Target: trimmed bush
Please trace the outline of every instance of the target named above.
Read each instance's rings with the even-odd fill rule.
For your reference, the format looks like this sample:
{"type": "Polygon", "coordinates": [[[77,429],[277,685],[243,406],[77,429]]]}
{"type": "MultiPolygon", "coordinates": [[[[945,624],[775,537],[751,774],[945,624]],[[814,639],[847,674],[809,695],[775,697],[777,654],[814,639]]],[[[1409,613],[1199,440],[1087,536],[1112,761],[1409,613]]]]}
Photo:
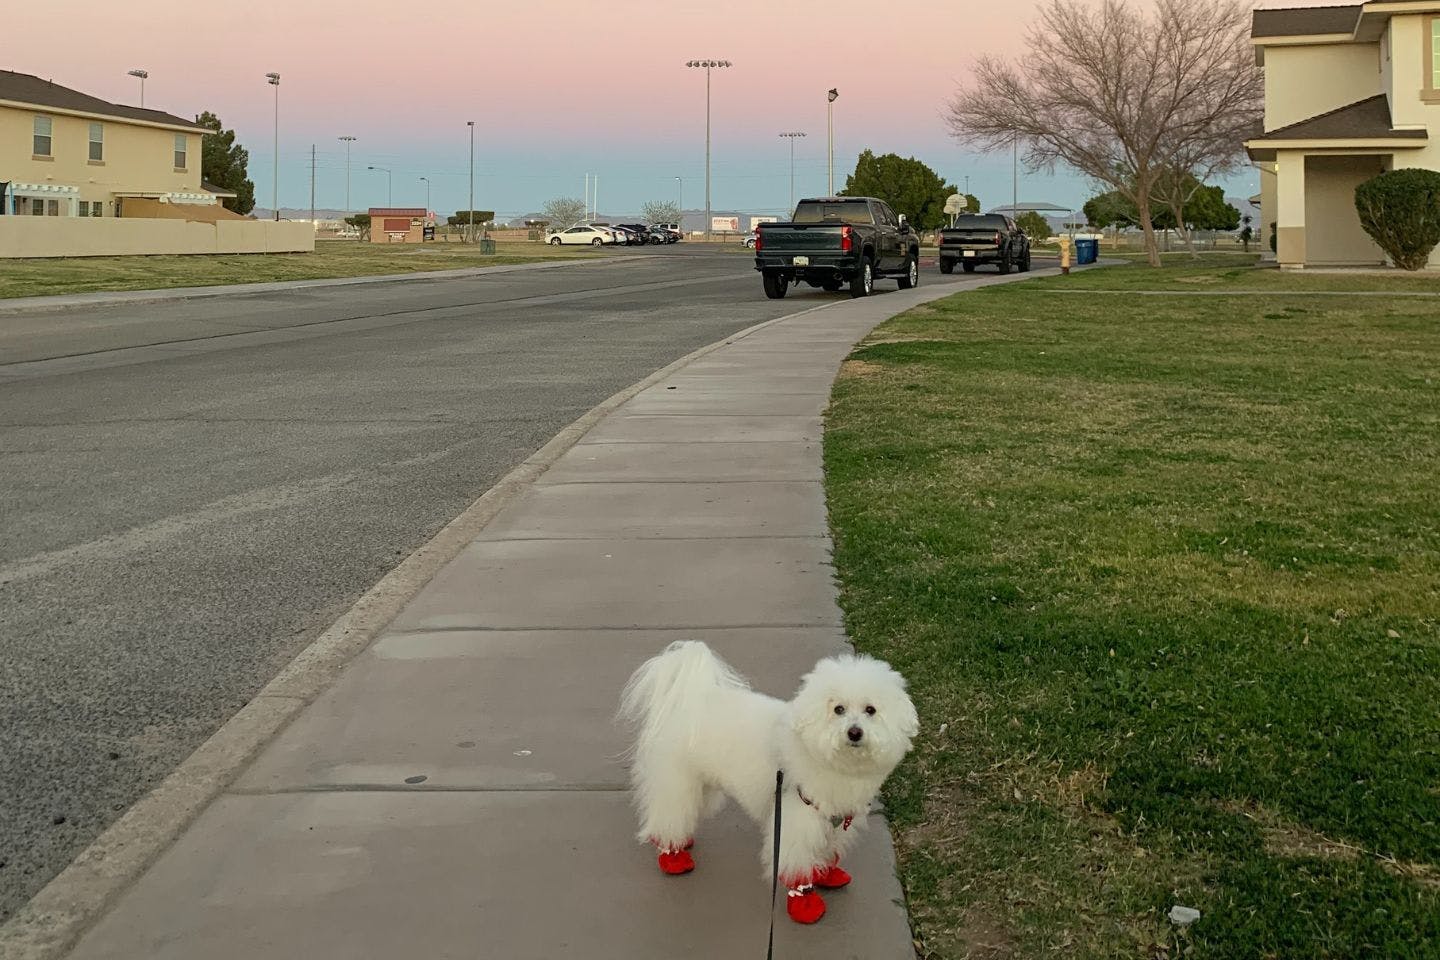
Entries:
{"type": "Polygon", "coordinates": [[[1356,188],[1355,201],[1361,223],[1366,232],[1391,258],[1397,267],[1412,271],[1424,268],[1432,251],[1440,242],[1440,172],[1421,169],[1401,169],[1383,173],[1356,188]]]}

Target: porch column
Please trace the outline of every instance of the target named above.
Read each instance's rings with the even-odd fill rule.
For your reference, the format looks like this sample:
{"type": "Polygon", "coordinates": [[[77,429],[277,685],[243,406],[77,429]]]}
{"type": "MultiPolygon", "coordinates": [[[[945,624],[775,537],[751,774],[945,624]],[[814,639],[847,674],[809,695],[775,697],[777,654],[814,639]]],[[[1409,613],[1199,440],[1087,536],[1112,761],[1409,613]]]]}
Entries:
{"type": "Polygon", "coordinates": [[[1303,269],[1307,259],[1306,238],[1306,218],[1305,155],[1300,151],[1280,151],[1277,160],[1277,259],[1282,269],[1303,269]]]}

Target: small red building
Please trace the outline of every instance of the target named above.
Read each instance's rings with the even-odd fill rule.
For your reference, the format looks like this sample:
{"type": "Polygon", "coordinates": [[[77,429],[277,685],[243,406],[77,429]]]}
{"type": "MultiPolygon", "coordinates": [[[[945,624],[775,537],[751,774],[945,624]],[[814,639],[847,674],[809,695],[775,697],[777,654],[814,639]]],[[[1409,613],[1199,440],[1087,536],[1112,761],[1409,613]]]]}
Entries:
{"type": "Polygon", "coordinates": [[[424,239],[424,230],[427,219],[427,211],[421,208],[369,208],[369,214],[371,219],[370,236],[372,243],[421,243],[424,239]]]}

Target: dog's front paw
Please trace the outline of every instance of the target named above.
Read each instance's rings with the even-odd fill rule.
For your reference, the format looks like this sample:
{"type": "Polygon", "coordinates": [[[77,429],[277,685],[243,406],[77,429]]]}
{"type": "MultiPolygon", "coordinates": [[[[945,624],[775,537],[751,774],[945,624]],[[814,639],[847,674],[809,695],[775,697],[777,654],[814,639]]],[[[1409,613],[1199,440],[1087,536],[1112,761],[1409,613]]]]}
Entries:
{"type": "Polygon", "coordinates": [[[808,884],[799,888],[787,890],[787,912],[790,918],[797,923],[808,924],[816,923],[824,916],[826,909],[825,902],[812,886],[808,884]]]}
{"type": "Polygon", "coordinates": [[[695,862],[692,855],[687,848],[678,850],[662,850],[658,856],[658,864],[663,873],[669,875],[682,875],[693,871],[695,867],[695,862]]]}
{"type": "Polygon", "coordinates": [[[838,856],[830,865],[820,868],[815,872],[813,881],[815,885],[823,889],[838,889],[847,886],[853,879],[851,875],[839,865],[838,856]]]}

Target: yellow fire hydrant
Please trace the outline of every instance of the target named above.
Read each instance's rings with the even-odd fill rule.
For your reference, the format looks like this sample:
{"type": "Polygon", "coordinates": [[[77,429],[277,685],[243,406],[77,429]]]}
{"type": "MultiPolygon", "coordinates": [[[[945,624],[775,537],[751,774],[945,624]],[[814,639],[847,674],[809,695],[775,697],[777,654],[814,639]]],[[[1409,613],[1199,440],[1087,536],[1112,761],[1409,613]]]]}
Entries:
{"type": "Polygon", "coordinates": [[[1072,259],[1072,252],[1073,242],[1069,235],[1063,234],[1059,238],[1059,249],[1062,274],[1069,275],[1072,259]]]}

